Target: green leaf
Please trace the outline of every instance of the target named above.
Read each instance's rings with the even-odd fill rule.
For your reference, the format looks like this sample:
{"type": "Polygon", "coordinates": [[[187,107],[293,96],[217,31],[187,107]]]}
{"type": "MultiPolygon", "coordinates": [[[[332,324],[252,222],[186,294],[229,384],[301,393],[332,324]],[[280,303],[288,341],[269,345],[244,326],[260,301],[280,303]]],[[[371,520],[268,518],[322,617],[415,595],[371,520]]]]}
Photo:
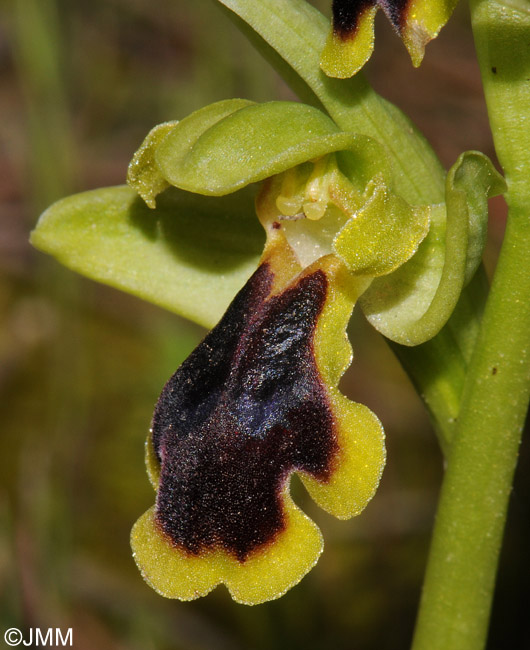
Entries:
{"type": "Polygon", "coordinates": [[[59,201],[44,212],[31,236],[31,243],[39,249],[54,256],[64,265],[90,278],[133,294],[179,314],[207,327],[213,326],[224,312],[233,297],[255,269],[263,247],[264,235],[254,213],[254,196],[251,188],[220,199],[194,195],[171,188],[159,196],[156,210],[149,209],[142,199],[130,187],[118,186],[78,194],[59,201]]]}
{"type": "Polygon", "coordinates": [[[206,107],[184,119],[166,136],[156,149],[155,156],[157,166],[164,177],[170,184],[191,192],[219,196],[233,192],[241,187],[282,172],[306,161],[318,158],[326,154],[353,146],[356,141],[353,135],[341,132],[331,119],[317,109],[300,103],[275,101],[262,104],[247,105],[214,122],[210,118],[210,112],[218,113],[218,103],[206,107]]]}
{"type": "Polygon", "coordinates": [[[434,206],[431,213],[431,227],[428,235],[420,245],[416,254],[405,264],[389,275],[375,279],[360,301],[365,314],[374,327],[393,341],[405,345],[419,345],[437,334],[450,317],[457,303],[465,283],[469,281],[480,262],[485,241],[485,232],[487,221],[487,199],[503,191],[505,186],[504,181],[487,157],[477,152],[463,153],[447,174],[446,185],[446,204],[434,206]]]}

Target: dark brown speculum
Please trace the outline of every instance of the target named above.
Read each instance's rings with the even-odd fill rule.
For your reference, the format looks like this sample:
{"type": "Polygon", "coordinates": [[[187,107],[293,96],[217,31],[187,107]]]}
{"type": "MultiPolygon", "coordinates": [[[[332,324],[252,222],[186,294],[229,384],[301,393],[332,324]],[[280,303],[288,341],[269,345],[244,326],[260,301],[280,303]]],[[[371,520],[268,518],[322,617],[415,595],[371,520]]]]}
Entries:
{"type": "Polygon", "coordinates": [[[174,545],[192,555],[219,548],[243,561],[258,548],[272,543],[285,526],[282,495],[287,478],[293,471],[301,470],[324,482],[330,476],[337,447],[330,404],[315,361],[313,340],[316,324],[327,297],[328,279],[322,270],[303,276],[281,293],[270,296],[274,278],[267,263],[263,263],[233,301],[223,318],[167,383],[159,399],[153,419],[152,436],[153,450],[161,468],[156,509],[157,524],[174,545]]]}

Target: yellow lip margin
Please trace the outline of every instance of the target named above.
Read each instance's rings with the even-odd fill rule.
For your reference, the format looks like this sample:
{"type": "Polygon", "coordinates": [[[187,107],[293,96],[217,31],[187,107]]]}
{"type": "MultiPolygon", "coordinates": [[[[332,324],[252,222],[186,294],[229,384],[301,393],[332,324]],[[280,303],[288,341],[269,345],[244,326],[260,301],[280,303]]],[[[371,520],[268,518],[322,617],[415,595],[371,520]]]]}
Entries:
{"type": "Polygon", "coordinates": [[[374,47],[374,19],[379,6],[366,6],[358,16],[356,28],[353,32],[343,38],[332,29],[328,35],[324,48],[321,55],[320,66],[324,73],[331,77],[340,78],[349,78],[358,72],[370,58],[374,47]]]}

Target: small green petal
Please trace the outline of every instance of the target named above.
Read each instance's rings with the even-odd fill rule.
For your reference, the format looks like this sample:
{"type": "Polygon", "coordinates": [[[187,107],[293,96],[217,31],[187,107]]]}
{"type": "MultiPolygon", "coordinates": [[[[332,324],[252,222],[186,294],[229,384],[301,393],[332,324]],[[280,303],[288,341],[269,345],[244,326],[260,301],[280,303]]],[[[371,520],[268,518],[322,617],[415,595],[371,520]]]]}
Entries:
{"type": "Polygon", "coordinates": [[[446,204],[432,206],[430,231],[417,252],[408,262],[389,275],[375,279],[360,300],[363,311],[372,325],[388,338],[405,345],[419,345],[436,335],[447,321],[455,307],[465,283],[470,280],[480,261],[485,241],[485,233],[487,222],[487,198],[502,192],[506,185],[487,157],[477,152],[466,152],[460,156],[448,173],[446,181],[446,204]]]}
{"type": "Polygon", "coordinates": [[[410,259],[417,250],[420,243],[425,237],[429,229],[430,206],[412,206],[390,190],[379,176],[369,189],[371,194],[365,204],[355,212],[335,238],[333,248],[353,273],[374,277],[389,274],[410,259]]]}

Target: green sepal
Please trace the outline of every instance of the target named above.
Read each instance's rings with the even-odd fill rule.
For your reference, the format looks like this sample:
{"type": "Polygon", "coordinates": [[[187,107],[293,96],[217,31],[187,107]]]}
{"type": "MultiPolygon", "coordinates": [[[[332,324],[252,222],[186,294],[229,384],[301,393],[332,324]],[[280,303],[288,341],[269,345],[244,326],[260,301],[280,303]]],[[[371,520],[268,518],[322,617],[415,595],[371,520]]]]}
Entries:
{"type": "MultiPolygon", "coordinates": [[[[130,187],[134,188],[151,208],[155,207],[155,197],[170,185],[157,165],[155,158],[156,151],[162,142],[180,122],[174,121],[160,124],[151,129],[139,148],[135,153],[129,165],[127,173],[127,182],[130,187]]],[[[186,132],[191,141],[200,136],[201,133],[232,113],[254,102],[243,99],[223,100],[197,110],[183,120],[186,132]]]]}
{"type": "Polygon", "coordinates": [[[414,256],[405,264],[389,275],[375,279],[360,300],[364,313],[373,326],[388,338],[403,345],[419,345],[436,335],[448,320],[455,307],[463,288],[473,275],[481,259],[487,225],[487,199],[504,191],[505,183],[486,156],[477,152],[464,152],[448,172],[446,179],[446,203],[431,207],[431,229],[414,256]]]}
{"type": "Polygon", "coordinates": [[[92,279],[128,292],[181,315],[207,327],[212,327],[220,318],[233,297],[254,271],[263,247],[264,238],[262,230],[254,215],[254,195],[250,189],[222,198],[205,197],[170,188],[159,196],[156,209],[150,209],[132,188],[119,186],[82,193],[60,200],[44,212],[31,236],[31,243],[37,248],[53,256],[66,266],[92,279]]]}
{"type": "Polygon", "coordinates": [[[443,200],[444,170],[425,139],[402,112],[374,92],[361,72],[347,81],[327,77],[319,68],[320,55],[329,30],[329,20],[306,0],[261,0],[255,3],[244,0],[218,0],[238,27],[305,103],[324,108],[341,129],[372,137],[382,144],[385,150],[384,161],[392,166],[396,191],[411,203],[436,203],[443,200]]]}
{"type": "Polygon", "coordinates": [[[170,184],[190,192],[218,196],[234,192],[242,187],[280,173],[302,163],[319,158],[331,152],[352,149],[361,160],[355,160],[361,176],[367,173],[365,167],[375,171],[375,162],[381,154],[382,148],[367,137],[342,132],[330,118],[317,109],[300,103],[275,101],[262,104],[247,103],[237,108],[239,100],[227,100],[206,107],[190,115],[172,128],[150,153],[156,168],[152,173],[155,179],[162,177],[170,184]],[[234,109],[223,114],[225,108],[234,109]]]}

